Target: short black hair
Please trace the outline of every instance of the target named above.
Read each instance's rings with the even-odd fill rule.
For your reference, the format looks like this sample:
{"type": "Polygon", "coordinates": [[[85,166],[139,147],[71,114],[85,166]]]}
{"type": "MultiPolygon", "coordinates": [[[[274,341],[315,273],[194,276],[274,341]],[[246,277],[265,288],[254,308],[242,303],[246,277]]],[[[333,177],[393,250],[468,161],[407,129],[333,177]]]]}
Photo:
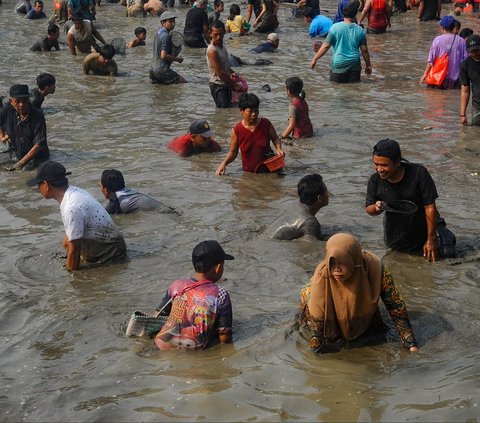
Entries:
{"type": "Polygon", "coordinates": [[[106,59],[112,59],[115,55],[116,51],[114,46],[110,44],[105,44],[100,48],[99,53],[101,55],[106,59]]]}
{"type": "Polygon", "coordinates": [[[459,32],[459,36],[464,39],[473,34],[475,32],[472,29],[468,28],[464,28],[459,32]]]}
{"type": "Polygon", "coordinates": [[[125,188],[125,183],[124,178],[122,174],[119,170],[113,169],[107,169],[102,172],[101,180],[101,184],[109,191],[113,193],[120,190],[125,188]]]}
{"type": "Polygon", "coordinates": [[[306,17],[313,19],[317,16],[316,15],[314,9],[310,7],[306,7],[303,12],[303,16],[306,17]]]}
{"type": "Polygon", "coordinates": [[[58,32],[59,32],[59,26],[53,23],[48,24],[47,33],[48,35],[52,35],[58,32]]]}
{"type": "Polygon", "coordinates": [[[326,187],[320,174],[312,174],[304,176],[298,183],[297,186],[297,192],[301,203],[309,206],[315,203],[320,195],[323,197],[326,193],[326,187]]]}
{"type": "Polygon", "coordinates": [[[355,18],[358,12],[360,4],[359,5],[359,1],[356,0],[344,7],[343,12],[344,17],[351,19],[355,18]]]}
{"type": "Polygon", "coordinates": [[[291,77],[286,79],[285,84],[287,89],[294,95],[299,96],[302,94],[303,88],[303,82],[300,78],[295,76],[296,77],[291,77]]]}
{"type": "Polygon", "coordinates": [[[222,21],[218,20],[214,20],[210,26],[210,30],[215,29],[222,29],[225,33],[225,25],[222,21]]]}
{"type": "Polygon", "coordinates": [[[43,3],[44,4],[42,0],[36,0],[34,1],[34,5],[37,4],[41,4],[43,7],[43,3]]]}
{"type": "Polygon", "coordinates": [[[453,29],[460,29],[461,27],[461,22],[455,19],[453,25],[453,29]]]}
{"type": "Polygon", "coordinates": [[[260,104],[260,100],[259,99],[255,94],[247,93],[243,92],[245,93],[240,94],[239,101],[239,109],[242,110],[249,109],[247,108],[254,109],[258,109],[260,104]]]}
{"type": "Polygon", "coordinates": [[[216,263],[211,263],[213,262],[202,260],[204,261],[198,261],[194,258],[192,258],[193,267],[196,272],[205,274],[209,272],[212,268],[218,264],[223,262],[223,260],[220,261],[216,263]]]}
{"type": "Polygon", "coordinates": [[[147,32],[145,28],[143,27],[139,27],[135,28],[134,32],[135,36],[137,36],[141,34],[141,33],[145,33],[146,34],[147,32]]]}
{"type": "Polygon", "coordinates": [[[84,17],[81,11],[79,10],[78,10],[74,12],[72,17],[72,21],[78,20],[83,22],[84,18],[84,17]]]}
{"type": "Polygon", "coordinates": [[[235,17],[241,14],[240,6],[239,5],[234,3],[234,4],[231,5],[229,11],[229,17],[228,19],[232,21],[236,18],[235,17]]]}
{"type": "Polygon", "coordinates": [[[54,85],[56,82],[54,75],[47,73],[42,73],[37,76],[36,80],[38,88],[42,90],[46,88],[47,86],[54,85]]]}
{"type": "Polygon", "coordinates": [[[223,4],[224,4],[223,0],[214,0],[213,4],[215,8],[216,7],[217,7],[223,4]]]}

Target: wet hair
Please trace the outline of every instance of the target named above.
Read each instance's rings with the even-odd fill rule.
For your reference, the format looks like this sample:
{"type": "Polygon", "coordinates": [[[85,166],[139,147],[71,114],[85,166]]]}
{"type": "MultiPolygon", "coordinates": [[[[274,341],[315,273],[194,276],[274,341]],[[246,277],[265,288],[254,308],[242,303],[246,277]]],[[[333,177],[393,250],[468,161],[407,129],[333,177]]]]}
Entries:
{"type": "Polygon", "coordinates": [[[34,6],[38,4],[43,6],[44,4],[42,0],[35,0],[34,5],[34,6]]]}
{"type": "Polygon", "coordinates": [[[221,0],[214,0],[214,4],[213,2],[214,8],[215,8],[225,3],[221,0]]]}
{"type": "Polygon", "coordinates": [[[260,104],[260,100],[259,99],[255,94],[247,93],[243,92],[245,93],[240,94],[239,101],[239,109],[243,111],[244,110],[249,108],[252,109],[258,109],[260,104]]]}
{"type": "Polygon", "coordinates": [[[241,14],[240,7],[238,4],[233,4],[230,6],[229,13],[229,17],[228,19],[233,21],[235,18],[237,16],[241,14]]]}
{"type": "Polygon", "coordinates": [[[112,59],[115,55],[116,51],[114,46],[110,44],[105,44],[100,48],[99,53],[101,55],[106,59],[112,59]]]}
{"type": "Polygon", "coordinates": [[[83,22],[84,18],[82,12],[78,10],[74,12],[72,17],[72,21],[79,21],[83,22]]]}
{"type": "Polygon", "coordinates": [[[472,29],[468,28],[464,28],[459,32],[459,36],[464,39],[473,34],[475,32],[472,29]]]}
{"type": "Polygon", "coordinates": [[[303,89],[303,81],[298,77],[289,77],[285,82],[286,87],[290,92],[292,95],[302,97],[300,98],[305,98],[305,92],[303,89]]]}
{"type": "Polygon", "coordinates": [[[113,193],[120,190],[125,188],[125,183],[124,178],[122,174],[119,170],[113,169],[107,169],[102,172],[101,180],[101,184],[109,191],[113,193]]]}
{"type": "Polygon", "coordinates": [[[210,28],[210,30],[215,29],[220,29],[224,31],[225,33],[225,25],[222,21],[218,20],[214,20],[211,25],[210,28]]]}
{"type": "Polygon", "coordinates": [[[460,30],[461,26],[461,22],[455,19],[453,25],[452,29],[455,29],[460,30]]]}
{"type": "Polygon", "coordinates": [[[356,0],[344,7],[343,12],[344,17],[351,19],[355,18],[358,12],[360,4],[358,4],[360,3],[356,0]]]}
{"type": "Polygon", "coordinates": [[[54,75],[47,73],[42,73],[37,76],[36,80],[38,88],[42,90],[46,88],[47,86],[54,85],[56,82],[54,75]]]}
{"type": "Polygon", "coordinates": [[[135,28],[134,32],[135,36],[139,37],[138,36],[142,33],[145,33],[146,35],[147,32],[145,28],[143,27],[139,27],[135,28]]]}
{"type": "Polygon", "coordinates": [[[310,7],[306,7],[303,12],[303,16],[306,17],[311,18],[313,20],[316,16],[314,9],[310,7]]]}
{"type": "Polygon", "coordinates": [[[297,192],[301,203],[309,206],[314,204],[317,200],[319,196],[323,197],[326,193],[326,188],[321,175],[317,174],[312,174],[304,176],[298,183],[297,186],[297,192]]]}
{"type": "Polygon", "coordinates": [[[48,26],[47,30],[47,34],[49,35],[53,35],[60,31],[58,25],[54,24],[55,23],[50,23],[48,26]]]}

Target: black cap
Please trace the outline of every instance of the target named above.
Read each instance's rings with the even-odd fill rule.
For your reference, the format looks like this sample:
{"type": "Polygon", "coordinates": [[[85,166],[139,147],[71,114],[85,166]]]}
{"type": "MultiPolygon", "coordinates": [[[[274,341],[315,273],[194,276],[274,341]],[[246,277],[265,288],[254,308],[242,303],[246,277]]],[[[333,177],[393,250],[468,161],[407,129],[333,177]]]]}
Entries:
{"type": "Polygon", "coordinates": [[[198,243],[195,247],[192,253],[192,260],[195,270],[198,267],[207,270],[211,269],[215,265],[224,261],[225,260],[233,260],[234,257],[226,253],[218,242],[214,240],[209,240],[198,243]]]}
{"type": "Polygon", "coordinates": [[[390,159],[394,162],[397,162],[402,159],[401,156],[400,144],[396,141],[388,138],[379,141],[373,148],[373,155],[376,156],[386,157],[390,159]]]}
{"type": "Polygon", "coordinates": [[[476,34],[473,34],[466,38],[466,47],[468,51],[469,52],[475,50],[480,50],[480,36],[476,34]]]}
{"type": "Polygon", "coordinates": [[[52,161],[46,161],[38,166],[37,171],[36,177],[30,179],[25,183],[29,186],[33,186],[38,184],[44,181],[49,182],[62,182],[67,179],[66,176],[71,174],[71,172],[67,172],[64,166],[56,162],[52,161]]]}
{"type": "Polygon", "coordinates": [[[194,135],[201,135],[207,138],[213,136],[214,134],[209,125],[206,119],[195,119],[191,124],[189,130],[190,133],[194,135]]]}
{"type": "Polygon", "coordinates": [[[18,84],[16,84],[11,86],[10,91],[10,97],[15,98],[29,98],[30,96],[28,85],[18,84]]]}

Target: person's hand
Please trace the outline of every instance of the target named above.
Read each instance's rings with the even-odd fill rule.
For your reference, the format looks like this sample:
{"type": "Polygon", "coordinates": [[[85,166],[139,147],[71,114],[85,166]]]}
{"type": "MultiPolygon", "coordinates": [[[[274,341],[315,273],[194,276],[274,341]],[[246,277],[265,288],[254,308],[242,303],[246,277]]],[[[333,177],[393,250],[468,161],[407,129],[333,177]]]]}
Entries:
{"type": "Polygon", "coordinates": [[[382,201],[378,201],[374,204],[375,206],[375,210],[376,212],[380,212],[384,210],[383,207],[383,203],[382,201]]]}
{"type": "Polygon", "coordinates": [[[469,125],[468,124],[467,118],[466,115],[461,115],[460,118],[460,123],[465,126],[469,125]]]}
{"type": "Polygon", "coordinates": [[[182,57],[177,57],[176,59],[178,63],[182,63],[184,60],[184,58],[182,57]]]}
{"type": "Polygon", "coordinates": [[[427,75],[425,74],[423,74],[419,81],[419,85],[421,85],[424,81],[425,80],[427,75]]]}
{"type": "Polygon", "coordinates": [[[14,170],[21,170],[23,168],[24,164],[19,161],[13,166],[14,168],[14,170]]]}
{"type": "Polygon", "coordinates": [[[432,240],[432,241],[427,240],[423,247],[423,253],[424,258],[431,262],[435,262],[437,257],[437,249],[436,240],[432,240]]]}
{"type": "Polygon", "coordinates": [[[5,135],[1,136],[0,137],[0,141],[5,143],[10,140],[9,135],[5,133],[5,135]]]}
{"type": "Polygon", "coordinates": [[[372,69],[371,65],[367,65],[366,67],[365,65],[365,74],[370,75],[372,74],[372,69]]]}
{"type": "Polygon", "coordinates": [[[418,350],[419,349],[415,346],[413,346],[409,348],[409,351],[412,352],[417,352],[418,350]]]}
{"type": "Polygon", "coordinates": [[[226,166],[222,163],[217,169],[215,173],[215,175],[220,176],[225,174],[226,170],[226,166]]]}
{"type": "Polygon", "coordinates": [[[317,60],[313,59],[312,60],[309,65],[309,66],[312,70],[315,69],[316,61],[317,60]]]}

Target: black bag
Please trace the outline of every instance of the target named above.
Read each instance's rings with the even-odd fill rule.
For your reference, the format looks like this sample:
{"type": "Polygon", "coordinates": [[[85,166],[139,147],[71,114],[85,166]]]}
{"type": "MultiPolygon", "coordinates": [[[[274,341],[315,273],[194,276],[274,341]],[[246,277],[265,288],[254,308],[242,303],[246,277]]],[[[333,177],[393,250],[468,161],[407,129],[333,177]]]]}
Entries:
{"type": "Polygon", "coordinates": [[[439,253],[441,257],[448,258],[456,258],[456,251],[455,247],[456,243],[456,239],[455,234],[445,227],[447,226],[445,220],[439,216],[437,216],[437,231],[439,238],[439,253]]]}

